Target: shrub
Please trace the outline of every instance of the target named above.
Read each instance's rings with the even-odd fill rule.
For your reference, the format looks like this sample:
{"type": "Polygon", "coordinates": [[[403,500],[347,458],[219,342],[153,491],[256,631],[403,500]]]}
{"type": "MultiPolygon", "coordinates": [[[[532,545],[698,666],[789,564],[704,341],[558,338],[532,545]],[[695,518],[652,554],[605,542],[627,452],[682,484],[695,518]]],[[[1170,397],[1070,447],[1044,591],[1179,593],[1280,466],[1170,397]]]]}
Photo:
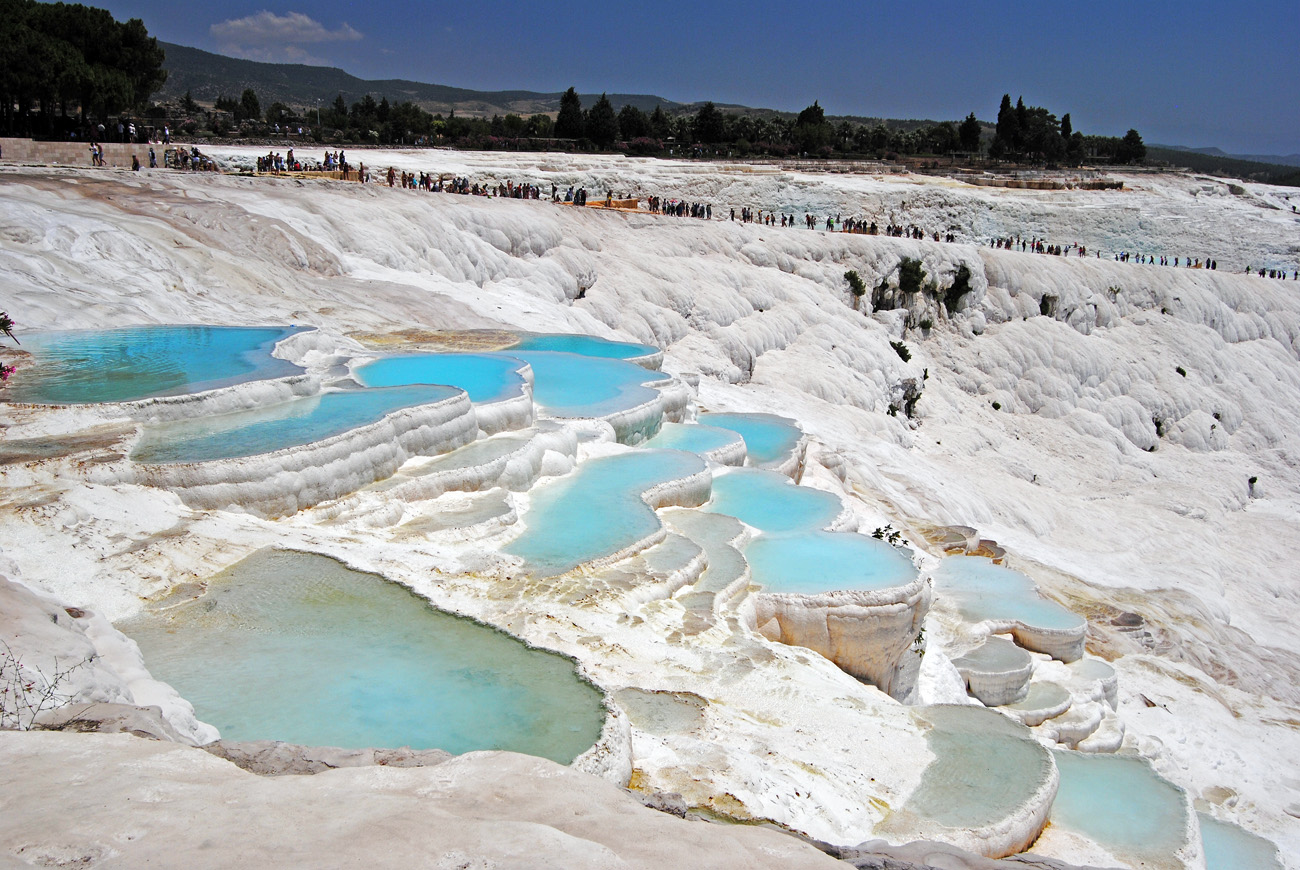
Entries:
{"type": "Polygon", "coordinates": [[[930,317],[926,317],[921,320],[919,324],[920,328],[925,331],[929,331],[933,326],[933,321],[930,317]]]}
{"type": "Polygon", "coordinates": [[[845,279],[853,296],[853,306],[856,311],[859,307],[860,301],[866,290],[866,285],[856,270],[849,270],[844,273],[845,279]]]}
{"type": "Polygon", "coordinates": [[[927,274],[922,267],[922,260],[903,256],[899,264],[899,289],[906,294],[916,294],[922,290],[927,274]]]}
{"type": "Polygon", "coordinates": [[[992,408],[996,411],[1000,411],[1002,407],[999,401],[992,401],[992,408]]]}
{"type": "MultiPolygon", "coordinates": [[[[12,330],[15,324],[6,312],[0,311],[0,333],[2,333],[17,344],[19,343],[13,334],[12,330]]],[[[0,382],[7,381],[10,376],[15,371],[16,367],[12,365],[6,365],[0,362],[0,382]]]]}
{"type": "Polygon", "coordinates": [[[40,668],[25,665],[4,640],[0,642],[0,729],[15,730],[29,730],[41,712],[65,706],[72,702],[72,696],[62,691],[62,686],[76,669],[91,663],[92,658],[87,658],[67,668],[60,670],[56,659],[54,674],[48,678],[40,668]]]}
{"type": "Polygon", "coordinates": [[[1185,378],[1187,375],[1186,369],[1181,366],[1176,367],[1176,372],[1181,376],[1185,378]]]}
{"type": "Polygon", "coordinates": [[[911,358],[911,354],[910,351],[902,341],[890,341],[891,346],[895,351],[903,362],[909,362],[911,358]]]}
{"type": "Polygon", "coordinates": [[[887,542],[892,546],[899,547],[903,546],[905,542],[900,531],[893,529],[891,524],[887,524],[883,527],[877,527],[872,534],[873,538],[887,542]]]}

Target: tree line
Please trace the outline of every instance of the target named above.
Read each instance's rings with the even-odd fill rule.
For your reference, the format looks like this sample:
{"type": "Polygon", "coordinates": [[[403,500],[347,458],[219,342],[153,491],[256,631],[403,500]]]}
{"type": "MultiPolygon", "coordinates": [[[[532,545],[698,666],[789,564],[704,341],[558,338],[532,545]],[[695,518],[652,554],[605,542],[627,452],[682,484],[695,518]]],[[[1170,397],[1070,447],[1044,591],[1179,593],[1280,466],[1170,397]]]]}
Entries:
{"type": "Polygon", "coordinates": [[[1084,160],[1141,163],[1146,150],[1136,129],[1121,138],[1084,135],[1073,129],[1069,113],[1062,117],[1004,94],[992,134],[973,112],[960,122],[920,123],[865,123],[828,119],[817,101],[795,115],[725,111],[708,101],[692,111],[667,112],[662,105],[648,113],[629,103],[616,110],[606,94],[586,108],[572,86],[561,97],[558,114],[509,115],[480,118],[432,114],[410,101],[395,103],[368,95],[349,105],[340,94],[331,104],[305,107],[275,102],[264,109],[255,91],[246,88],[238,98],[219,96],[213,113],[207,113],[186,94],[179,107],[144,106],[165,80],[164,53],[138,18],[118,23],[108,11],[78,4],[0,0],[0,127],[13,134],[64,136],[123,112],[143,112],[160,123],[171,121],[179,133],[252,136],[295,133],[320,141],[394,145],[442,144],[470,148],[609,150],[645,155],[812,157],[987,156],[994,160],[1073,166],[1084,160]]]}
{"type": "Polygon", "coordinates": [[[992,158],[1076,165],[1084,159],[1101,159],[1116,163],[1142,163],[1146,157],[1146,149],[1137,130],[1131,128],[1124,137],[1086,136],[1074,130],[1069,112],[1059,119],[1045,108],[1025,105],[1022,97],[1012,106],[1009,94],[1004,94],[998,112],[995,134],[988,151],[992,158]]]}
{"type": "Polygon", "coordinates": [[[9,133],[61,135],[94,119],[102,123],[113,114],[142,107],[165,80],[164,53],[139,18],[118,23],[107,10],[69,3],[40,3],[35,0],[0,0],[0,126],[9,133]]]}
{"type": "Polygon", "coordinates": [[[710,101],[689,112],[670,113],[660,105],[649,113],[629,103],[616,110],[605,93],[586,109],[572,86],[562,95],[557,116],[540,113],[526,117],[516,114],[478,118],[429,113],[412,102],[394,103],[368,95],[349,106],[340,94],[330,105],[298,109],[277,101],[263,112],[256,94],[248,89],[238,98],[219,96],[215,108],[230,115],[234,125],[249,135],[299,127],[314,138],[325,141],[382,144],[439,144],[482,149],[555,149],[622,151],[638,155],[695,154],[700,156],[857,157],[893,158],[902,155],[989,157],[994,160],[1076,165],[1084,159],[1126,163],[1142,161],[1145,149],[1136,130],[1121,138],[1084,135],[1072,129],[1070,116],[1057,117],[1041,107],[1011,106],[1008,95],[991,136],[972,111],[962,122],[901,125],[871,124],[829,120],[817,101],[793,117],[724,111],[710,101]]]}

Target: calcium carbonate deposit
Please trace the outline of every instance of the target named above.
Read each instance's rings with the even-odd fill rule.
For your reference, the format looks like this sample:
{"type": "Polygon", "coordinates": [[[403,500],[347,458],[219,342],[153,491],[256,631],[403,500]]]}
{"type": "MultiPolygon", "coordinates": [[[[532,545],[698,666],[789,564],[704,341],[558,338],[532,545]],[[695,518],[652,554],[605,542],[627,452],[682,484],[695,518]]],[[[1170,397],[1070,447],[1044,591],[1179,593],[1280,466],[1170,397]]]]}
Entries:
{"type": "MultiPolygon", "coordinates": [[[[757,821],[842,851],[969,867],[1027,850],[1069,866],[1216,868],[1242,843],[1257,866],[1300,867],[1300,574],[1300,281],[1262,278],[1250,269],[1297,269],[1300,227],[1280,189],[1183,174],[1118,174],[1123,190],[1014,191],[934,178],[830,174],[602,156],[353,151],[367,166],[614,193],[616,198],[662,196],[712,204],[714,220],[251,174],[258,148],[211,148],[228,175],[0,167],[0,305],[18,325],[0,353],[16,370],[0,404],[0,662],[52,710],[5,703],[0,744],[0,855],[29,863],[126,867],[181,853],[190,865],[436,859],[446,866],[834,866],[835,858],[757,821]],[[587,710],[566,767],[511,753],[418,756],[412,750],[299,747],[224,739],[199,701],[164,681],[129,635],[237,619],[213,579],[255,553],[308,553],[408,588],[431,605],[560,656],[601,699],[599,728],[587,710]],[[131,388],[46,398],[23,377],[49,369],[57,332],[160,325],[260,327],[233,370],[155,366],[146,347],[67,362],[131,388]],[[806,214],[919,226],[932,241],[806,229],[806,214]],[[1216,270],[1120,262],[1119,252],[1218,261],[1216,270]],[[725,220],[734,205],[798,217],[788,228],[725,220]],[[1062,257],[995,246],[993,238],[1041,239],[1067,248],[1062,257]],[[71,716],[135,734],[41,733],[71,716]],[[923,285],[899,287],[901,259],[920,259],[923,285]],[[653,806],[724,824],[690,823],[641,807],[620,788],[653,806]],[[872,292],[855,300],[843,275],[852,269],[872,292]],[[265,807],[255,828],[231,808],[265,807]]],[[[463,723],[503,713],[447,697],[463,723]]],[[[277,622],[273,650],[295,641],[292,617],[277,622]]],[[[375,672],[360,641],[356,674],[375,672]]]]}

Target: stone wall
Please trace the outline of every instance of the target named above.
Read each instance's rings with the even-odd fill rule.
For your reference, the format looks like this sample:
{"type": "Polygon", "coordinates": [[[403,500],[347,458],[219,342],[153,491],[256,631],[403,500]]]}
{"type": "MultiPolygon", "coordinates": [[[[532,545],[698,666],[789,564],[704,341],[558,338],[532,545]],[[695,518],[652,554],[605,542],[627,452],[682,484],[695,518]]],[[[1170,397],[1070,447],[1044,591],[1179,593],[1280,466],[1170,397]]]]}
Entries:
{"type": "MultiPolygon", "coordinates": [[[[0,137],[0,162],[30,164],[91,166],[90,143],[86,141],[58,142],[34,141],[30,139],[0,137]]],[[[130,168],[132,154],[139,158],[141,166],[148,167],[149,144],[102,143],[105,165],[111,167],[130,168]]],[[[160,166],[162,165],[164,146],[158,144],[153,146],[160,166]]]]}

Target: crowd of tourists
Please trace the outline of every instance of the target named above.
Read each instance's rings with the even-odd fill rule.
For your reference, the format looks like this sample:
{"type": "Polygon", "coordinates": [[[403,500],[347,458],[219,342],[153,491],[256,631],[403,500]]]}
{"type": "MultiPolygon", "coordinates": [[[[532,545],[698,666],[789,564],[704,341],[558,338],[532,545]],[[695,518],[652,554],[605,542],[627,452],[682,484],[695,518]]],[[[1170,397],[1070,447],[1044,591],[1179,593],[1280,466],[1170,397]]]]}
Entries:
{"type": "MultiPolygon", "coordinates": [[[[507,180],[493,184],[476,182],[464,177],[447,178],[423,172],[410,173],[389,167],[381,178],[391,187],[477,196],[539,200],[543,198],[543,189],[538,185],[507,180]]],[[[826,231],[955,243],[959,240],[954,232],[927,231],[915,224],[888,223],[883,228],[873,219],[827,215],[824,224],[826,231]]],[[[293,148],[286,155],[271,153],[257,159],[258,172],[279,173],[290,171],[340,171],[344,179],[350,180],[354,169],[347,162],[343,151],[327,152],[320,163],[306,164],[295,159],[293,148]]],[[[1086,257],[1090,249],[1077,243],[1059,244],[1035,237],[1027,238],[1018,236],[989,238],[990,248],[1065,257],[1086,257]]],[[[1112,255],[1115,261],[1196,269],[1217,270],[1217,260],[1209,257],[1170,256],[1120,251],[1112,255]]],[[[655,214],[713,220],[712,204],[655,196],[645,198],[647,210],[655,214]]],[[[742,207],[729,209],[729,220],[772,227],[793,228],[801,221],[796,215],[778,211],[742,207]]],[[[589,202],[586,187],[572,185],[562,194],[553,182],[549,197],[551,201],[583,206],[589,202]]],[[[1260,277],[1288,279],[1287,269],[1248,268],[1245,273],[1257,272],[1260,277]]],[[[819,217],[807,211],[801,219],[805,227],[815,231],[821,223],[819,217]]],[[[627,199],[608,190],[604,200],[606,207],[627,199]]],[[[362,163],[354,176],[359,182],[371,182],[370,176],[362,163]]],[[[1300,270],[1293,270],[1290,277],[1300,281],[1300,270]]],[[[1102,258],[1101,251],[1092,251],[1096,258],[1102,258]]]]}
{"type": "Polygon", "coordinates": [[[712,221],[712,205],[707,203],[690,202],[674,199],[664,200],[657,196],[648,198],[648,207],[651,212],[680,217],[689,217],[712,221]]]}
{"type": "MultiPolygon", "coordinates": [[[[257,173],[280,174],[291,172],[340,172],[343,180],[351,180],[354,169],[346,160],[344,150],[335,152],[327,151],[321,161],[299,161],[295,156],[294,149],[290,148],[285,155],[275,152],[269,152],[266,156],[256,158],[257,173]]],[[[361,177],[364,167],[362,163],[357,172],[357,180],[368,180],[361,177]]]]}
{"type": "MultiPolygon", "coordinates": [[[[1288,280],[1287,269],[1265,268],[1260,268],[1256,271],[1259,277],[1266,277],[1281,280],[1288,280]]],[[[1289,279],[1300,281],[1300,269],[1294,269],[1289,279]]],[[[1250,274],[1253,268],[1249,265],[1245,267],[1245,273],[1250,274]]]]}

